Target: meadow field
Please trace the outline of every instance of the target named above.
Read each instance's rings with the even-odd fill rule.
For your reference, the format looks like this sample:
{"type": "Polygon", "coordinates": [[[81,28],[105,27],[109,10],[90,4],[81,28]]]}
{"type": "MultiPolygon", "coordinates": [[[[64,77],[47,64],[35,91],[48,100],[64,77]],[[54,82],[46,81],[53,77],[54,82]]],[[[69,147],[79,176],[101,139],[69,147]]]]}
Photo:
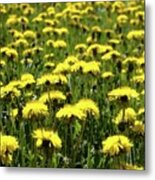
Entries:
{"type": "Polygon", "coordinates": [[[145,15],[145,5],[143,0],[136,0],[134,1],[92,2],[30,3],[8,4],[0,4],[0,166],[15,167],[85,168],[106,169],[145,170],[145,90],[145,53],[144,49],[145,41],[144,37],[145,15]]]}

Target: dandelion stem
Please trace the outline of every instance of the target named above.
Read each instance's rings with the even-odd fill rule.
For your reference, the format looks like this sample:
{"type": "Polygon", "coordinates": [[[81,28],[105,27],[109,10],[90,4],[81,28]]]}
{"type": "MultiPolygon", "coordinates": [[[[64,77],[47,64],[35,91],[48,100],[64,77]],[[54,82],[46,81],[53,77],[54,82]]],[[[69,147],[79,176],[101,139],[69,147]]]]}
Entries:
{"type": "Polygon", "coordinates": [[[73,151],[74,153],[73,154],[72,167],[76,166],[75,165],[76,160],[78,152],[78,149],[81,142],[82,138],[83,137],[86,124],[86,120],[85,120],[82,125],[82,131],[77,141],[77,142],[74,147],[73,151]]]}

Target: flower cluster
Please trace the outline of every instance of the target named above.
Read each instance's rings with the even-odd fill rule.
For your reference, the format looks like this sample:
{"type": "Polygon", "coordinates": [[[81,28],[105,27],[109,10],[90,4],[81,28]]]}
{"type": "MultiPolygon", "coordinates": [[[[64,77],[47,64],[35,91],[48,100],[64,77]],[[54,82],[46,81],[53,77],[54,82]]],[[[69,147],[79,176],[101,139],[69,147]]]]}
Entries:
{"type": "Polygon", "coordinates": [[[138,0],[134,1],[113,1],[79,2],[22,3],[15,4],[0,4],[1,23],[0,28],[1,35],[0,50],[0,117],[1,121],[0,129],[1,133],[0,154],[0,163],[7,166],[50,167],[77,168],[75,167],[92,168],[144,169],[144,149],[145,121],[144,117],[145,111],[144,107],[145,95],[144,87],[145,83],[145,60],[144,37],[145,33],[144,28],[145,23],[144,0],[138,0]]]}

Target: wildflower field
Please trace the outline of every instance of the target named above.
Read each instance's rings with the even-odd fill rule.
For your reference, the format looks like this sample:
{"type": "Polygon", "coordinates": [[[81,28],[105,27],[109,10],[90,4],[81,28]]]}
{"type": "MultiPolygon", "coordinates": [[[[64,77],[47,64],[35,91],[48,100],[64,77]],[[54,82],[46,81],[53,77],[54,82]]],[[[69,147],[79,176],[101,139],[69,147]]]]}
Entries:
{"type": "Polygon", "coordinates": [[[64,168],[88,168],[111,169],[142,170],[145,168],[145,122],[144,115],[145,111],[144,106],[145,95],[144,86],[145,76],[144,27],[145,23],[144,0],[136,0],[138,1],[88,2],[77,2],[12,4],[0,4],[0,165],[12,167],[41,167],[64,168]]]}

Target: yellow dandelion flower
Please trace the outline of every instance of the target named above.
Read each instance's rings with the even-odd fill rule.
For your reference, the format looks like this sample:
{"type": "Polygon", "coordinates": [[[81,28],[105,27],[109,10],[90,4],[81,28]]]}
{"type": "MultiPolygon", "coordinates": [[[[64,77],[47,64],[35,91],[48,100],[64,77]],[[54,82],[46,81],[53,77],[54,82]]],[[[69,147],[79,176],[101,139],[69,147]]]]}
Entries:
{"type": "Polygon", "coordinates": [[[102,149],[104,154],[111,156],[119,155],[121,153],[125,153],[130,152],[131,148],[133,147],[133,143],[129,141],[131,140],[127,139],[129,138],[123,135],[115,135],[108,137],[106,140],[102,141],[102,143],[103,149],[102,149]]]}
{"type": "Polygon", "coordinates": [[[126,74],[127,72],[127,68],[122,68],[121,71],[122,74],[126,74]]]}
{"type": "Polygon", "coordinates": [[[45,34],[49,34],[53,32],[54,31],[53,27],[49,27],[51,26],[43,28],[42,32],[45,34]]]}
{"type": "Polygon", "coordinates": [[[22,23],[27,24],[29,23],[29,19],[27,17],[23,16],[22,16],[18,18],[18,22],[24,24],[22,23]]]}
{"type": "Polygon", "coordinates": [[[26,74],[22,74],[21,79],[21,81],[34,80],[34,76],[33,75],[29,73],[24,73],[26,74]]]}
{"type": "Polygon", "coordinates": [[[44,59],[50,61],[52,58],[53,60],[54,54],[52,53],[48,54],[46,54],[44,55],[44,59]]]}
{"type": "Polygon", "coordinates": [[[122,14],[118,16],[117,19],[117,23],[121,25],[126,24],[128,21],[128,16],[124,14],[122,14]]]}
{"type": "Polygon", "coordinates": [[[53,42],[53,47],[56,48],[66,48],[67,47],[67,43],[63,40],[58,40],[53,42]]]}
{"type": "Polygon", "coordinates": [[[44,19],[49,15],[45,12],[41,12],[38,16],[44,19]]]}
{"type": "Polygon", "coordinates": [[[28,43],[26,39],[22,38],[21,38],[15,41],[15,47],[22,47],[20,46],[24,47],[28,47],[29,44],[28,43]]]}
{"type": "Polygon", "coordinates": [[[48,113],[48,108],[43,102],[39,101],[36,100],[36,101],[27,102],[25,106],[23,108],[22,113],[24,118],[26,119],[30,119],[34,117],[36,118],[42,116],[46,116],[50,113],[48,113]]]}
{"type": "Polygon", "coordinates": [[[58,91],[49,91],[51,92],[47,92],[43,93],[43,94],[39,99],[39,101],[43,102],[44,103],[45,103],[51,100],[66,100],[66,96],[62,93],[64,92],[58,91]]]}
{"type": "Polygon", "coordinates": [[[31,79],[29,80],[21,81],[20,86],[20,88],[25,88],[25,87],[29,89],[31,86],[31,85],[35,84],[36,81],[31,79]]]}
{"type": "Polygon", "coordinates": [[[76,118],[80,120],[85,120],[86,116],[86,114],[80,109],[75,105],[70,105],[68,104],[66,105],[62,108],[56,113],[56,118],[60,119],[64,119],[71,120],[72,118],[76,118]]]}
{"type": "Polygon", "coordinates": [[[92,52],[94,55],[98,54],[102,54],[106,52],[112,51],[113,50],[112,46],[108,45],[103,45],[95,43],[95,44],[90,45],[87,50],[87,54],[90,55],[92,55],[92,52]]]}
{"type": "Polygon", "coordinates": [[[102,56],[101,59],[106,61],[109,60],[120,57],[121,55],[118,51],[114,50],[111,51],[102,56]]]}
{"type": "Polygon", "coordinates": [[[43,85],[58,84],[67,84],[68,81],[67,80],[66,76],[61,74],[46,74],[42,76],[43,77],[38,78],[37,83],[37,85],[42,85],[45,84],[43,85]]]}
{"type": "Polygon", "coordinates": [[[105,29],[104,32],[108,38],[110,38],[114,35],[114,31],[110,29],[105,29]]]}
{"type": "Polygon", "coordinates": [[[139,166],[130,164],[124,164],[126,165],[122,165],[122,169],[127,170],[144,170],[144,167],[143,166],[139,166]]]}
{"type": "Polygon", "coordinates": [[[132,98],[138,98],[139,94],[136,90],[129,87],[122,87],[115,89],[111,91],[108,93],[109,99],[110,100],[114,100],[119,99],[123,101],[126,101],[131,99],[132,98]]]}
{"type": "Polygon", "coordinates": [[[27,87],[27,88],[31,87],[32,84],[36,84],[34,83],[36,82],[32,74],[28,73],[26,73],[21,76],[20,88],[24,88],[27,87]]]}
{"type": "Polygon", "coordinates": [[[13,80],[12,82],[11,80],[7,86],[11,87],[15,87],[18,88],[20,84],[20,81],[18,80],[13,80]]]}
{"type": "Polygon", "coordinates": [[[136,120],[131,128],[133,131],[139,134],[142,134],[143,135],[145,131],[144,125],[142,121],[136,120]]]}
{"type": "Polygon", "coordinates": [[[139,109],[137,115],[141,115],[145,113],[145,111],[144,107],[143,107],[139,109]]]}
{"type": "MultiPolygon", "coordinates": [[[[93,11],[93,7],[89,7],[91,6],[87,7],[82,11],[80,11],[81,16],[82,15],[85,15],[93,11]]],[[[97,17],[97,16],[94,15],[94,17],[97,17]]],[[[95,18],[93,19],[97,20],[95,18]]]]}
{"type": "Polygon", "coordinates": [[[32,6],[30,6],[30,5],[26,3],[21,3],[23,4],[19,4],[19,8],[22,10],[26,9],[32,6]]]}
{"type": "Polygon", "coordinates": [[[56,13],[55,16],[56,19],[65,18],[66,16],[64,12],[59,12],[61,13],[56,13]]]}
{"type": "MultiPolygon", "coordinates": [[[[145,79],[145,75],[144,77],[144,81],[142,80],[143,78],[143,77],[140,76],[144,75],[144,69],[143,69],[139,67],[135,70],[135,73],[138,74],[133,77],[137,77],[135,76],[139,77],[136,79],[137,83],[141,83],[139,82],[143,81],[144,83],[145,79]]],[[[131,79],[131,81],[132,81],[132,80],[131,79]]]]}
{"type": "Polygon", "coordinates": [[[86,40],[86,41],[88,45],[96,43],[97,40],[92,38],[92,36],[88,36],[86,40]]]}
{"type": "Polygon", "coordinates": [[[32,48],[32,52],[33,56],[34,54],[38,54],[38,53],[43,51],[43,48],[39,46],[34,46],[36,47],[32,48]]]}
{"type": "Polygon", "coordinates": [[[120,40],[116,39],[110,39],[108,42],[108,43],[113,45],[114,44],[115,45],[120,44],[120,40]]]}
{"type": "Polygon", "coordinates": [[[18,113],[18,108],[15,108],[10,111],[10,116],[14,119],[17,117],[18,113]]]}
{"type": "Polygon", "coordinates": [[[35,140],[36,138],[36,146],[39,147],[47,147],[51,148],[53,147],[57,149],[60,149],[62,146],[62,142],[59,136],[58,137],[58,133],[51,130],[39,129],[35,130],[34,129],[32,136],[35,140]]]}
{"type": "MultiPolygon", "coordinates": [[[[0,81],[0,87],[3,86],[3,82],[0,81]]],[[[1,75],[1,74],[0,73],[0,75],[1,75]]]]}
{"type": "Polygon", "coordinates": [[[6,66],[6,62],[5,61],[0,59],[0,68],[2,68],[6,66]]]}
{"type": "Polygon", "coordinates": [[[9,97],[14,98],[15,97],[19,97],[21,94],[20,90],[17,89],[17,88],[10,85],[5,85],[7,86],[2,86],[1,89],[0,98],[4,98],[7,97],[8,98],[9,97]]]}
{"type": "Polygon", "coordinates": [[[87,63],[83,66],[83,73],[87,74],[88,73],[96,74],[100,73],[100,63],[96,61],[91,61],[87,63]]]}
{"type": "Polygon", "coordinates": [[[135,19],[131,19],[130,22],[131,25],[136,26],[140,24],[140,22],[137,18],[135,19]]]}
{"type": "Polygon", "coordinates": [[[50,69],[54,67],[55,67],[55,63],[50,62],[46,62],[44,65],[45,68],[50,69]]]}
{"type": "Polygon", "coordinates": [[[145,12],[143,11],[138,11],[135,13],[135,17],[142,21],[144,21],[145,16],[145,12]]]}
{"type": "Polygon", "coordinates": [[[34,31],[30,30],[26,30],[23,34],[26,39],[27,39],[31,38],[29,39],[35,39],[36,37],[36,33],[34,31]]]}
{"type": "Polygon", "coordinates": [[[32,19],[33,24],[34,23],[38,23],[43,21],[43,18],[38,16],[32,19]]]}
{"type": "Polygon", "coordinates": [[[46,41],[46,45],[49,46],[53,47],[54,41],[55,40],[49,39],[46,41]]]}
{"type": "Polygon", "coordinates": [[[114,75],[111,71],[107,71],[107,72],[102,73],[101,77],[104,79],[107,79],[114,76],[114,75]]]}
{"type": "Polygon", "coordinates": [[[17,24],[18,20],[17,15],[13,14],[14,15],[10,15],[6,21],[6,26],[9,27],[10,27],[17,24]]]}
{"type": "Polygon", "coordinates": [[[79,28],[83,30],[81,31],[88,32],[89,32],[89,27],[86,25],[80,24],[79,22],[79,28]]]}
{"type": "Polygon", "coordinates": [[[138,58],[136,63],[138,64],[136,65],[140,65],[140,66],[145,64],[145,60],[143,55],[142,57],[138,58]]]}
{"type": "Polygon", "coordinates": [[[71,56],[73,55],[69,56],[64,60],[64,63],[71,65],[72,65],[79,61],[77,57],[75,56],[71,56]]]}
{"type": "Polygon", "coordinates": [[[98,53],[101,54],[107,53],[113,50],[113,47],[110,45],[101,45],[99,49],[98,53]]]}
{"type": "Polygon", "coordinates": [[[33,49],[29,48],[27,49],[25,49],[22,54],[24,55],[22,56],[28,56],[28,57],[32,55],[33,53],[33,49]]]}
{"type": "Polygon", "coordinates": [[[20,32],[15,29],[10,29],[9,31],[13,37],[13,38],[17,39],[24,38],[23,34],[21,33],[23,32],[20,32]]]}
{"type": "Polygon", "coordinates": [[[143,89],[140,94],[143,95],[145,95],[145,90],[143,89]]]}
{"type": "MultiPolygon", "coordinates": [[[[55,19],[51,20],[53,19],[45,19],[44,21],[47,26],[55,26],[59,24],[59,21],[55,19]]],[[[54,29],[53,28],[53,30],[54,30],[54,29]]]]}
{"type": "Polygon", "coordinates": [[[78,61],[71,66],[71,72],[75,72],[82,71],[84,67],[86,64],[86,62],[81,60],[79,61],[78,61]]]}
{"type": "Polygon", "coordinates": [[[7,50],[8,52],[9,48],[7,47],[1,47],[0,49],[0,53],[3,55],[7,54],[6,53],[7,50]]]}
{"type": "Polygon", "coordinates": [[[64,62],[62,63],[57,64],[56,68],[53,70],[53,73],[58,74],[64,74],[69,73],[71,68],[70,65],[64,62]]]}
{"type": "Polygon", "coordinates": [[[0,8],[0,13],[2,14],[6,14],[7,12],[6,8],[5,7],[1,5],[0,8]]]}
{"type": "Polygon", "coordinates": [[[82,110],[86,115],[90,114],[97,118],[99,118],[100,114],[99,113],[99,109],[97,105],[93,100],[89,99],[81,99],[76,105],[76,107],[82,110]]]}
{"type": "Polygon", "coordinates": [[[71,18],[72,21],[73,19],[73,22],[80,22],[81,18],[81,16],[79,15],[72,15],[71,18]]]}
{"type": "Polygon", "coordinates": [[[86,50],[87,49],[87,45],[85,44],[80,43],[82,44],[77,44],[74,49],[81,52],[86,50]]]}
{"type": "Polygon", "coordinates": [[[123,64],[131,63],[135,63],[136,64],[138,60],[138,58],[134,57],[129,57],[125,58],[125,60],[123,62],[123,64]]]}
{"type": "Polygon", "coordinates": [[[0,156],[1,164],[6,165],[10,165],[12,162],[13,161],[12,154],[9,154],[8,152],[7,156],[5,155],[0,156]]]}
{"type": "Polygon", "coordinates": [[[11,153],[20,147],[19,146],[17,139],[15,137],[7,135],[2,135],[0,132],[1,145],[1,149],[0,153],[1,155],[6,153],[7,152],[11,153]]]}
{"type": "Polygon", "coordinates": [[[143,40],[144,38],[144,30],[134,30],[130,31],[127,35],[127,38],[130,40],[134,40],[132,39],[139,40],[143,40]]]}
{"type": "Polygon", "coordinates": [[[91,45],[90,45],[87,50],[87,54],[90,55],[94,54],[95,55],[98,53],[101,45],[96,43],[91,45]]]}
{"type": "Polygon", "coordinates": [[[25,58],[27,59],[23,59],[19,62],[21,62],[21,64],[25,64],[28,65],[29,63],[29,65],[33,63],[33,60],[30,58],[25,58]]]}
{"type": "Polygon", "coordinates": [[[118,124],[122,122],[127,123],[132,123],[133,124],[136,119],[136,115],[137,115],[134,109],[129,107],[124,110],[125,114],[124,112],[124,118],[123,115],[123,109],[121,110],[120,111],[117,115],[115,119],[114,118],[114,123],[118,125],[118,124]]]}
{"type": "Polygon", "coordinates": [[[131,79],[131,82],[140,83],[144,83],[145,79],[144,73],[140,75],[136,75],[132,77],[134,78],[131,79]]]}
{"type": "Polygon", "coordinates": [[[18,58],[18,54],[17,50],[13,48],[4,47],[0,49],[0,53],[8,57],[10,61],[11,60],[13,61],[16,60],[18,58]]]}
{"type": "Polygon", "coordinates": [[[98,26],[93,26],[92,29],[93,32],[102,32],[101,28],[98,26]]]}
{"type": "Polygon", "coordinates": [[[132,6],[134,5],[127,7],[126,10],[127,13],[132,13],[136,11],[142,7],[140,6],[134,6],[136,5],[132,6]]]}
{"type": "Polygon", "coordinates": [[[6,164],[11,164],[12,160],[12,156],[13,152],[17,150],[19,148],[19,144],[17,140],[14,136],[4,135],[1,133],[0,134],[0,144],[1,148],[0,153],[0,159],[3,164],[8,165],[6,164]]]}
{"type": "Polygon", "coordinates": [[[69,34],[69,32],[67,28],[61,27],[63,28],[56,28],[55,27],[54,32],[60,36],[63,35],[69,34]]]}
{"type": "Polygon", "coordinates": [[[55,8],[53,7],[48,7],[47,10],[48,15],[50,15],[50,16],[55,14],[56,12],[55,13],[55,8]]]}
{"type": "Polygon", "coordinates": [[[30,7],[26,8],[23,12],[24,15],[30,15],[34,13],[34,8],[30,7]]]}
{"type": "Polygon", "coordinates": [[[112,12],[115,12],[122,13],[122,11],[123,11],[125,7],[125,3],[120,1],[117,1],[113,3],[112,6],[112,12]]]}

